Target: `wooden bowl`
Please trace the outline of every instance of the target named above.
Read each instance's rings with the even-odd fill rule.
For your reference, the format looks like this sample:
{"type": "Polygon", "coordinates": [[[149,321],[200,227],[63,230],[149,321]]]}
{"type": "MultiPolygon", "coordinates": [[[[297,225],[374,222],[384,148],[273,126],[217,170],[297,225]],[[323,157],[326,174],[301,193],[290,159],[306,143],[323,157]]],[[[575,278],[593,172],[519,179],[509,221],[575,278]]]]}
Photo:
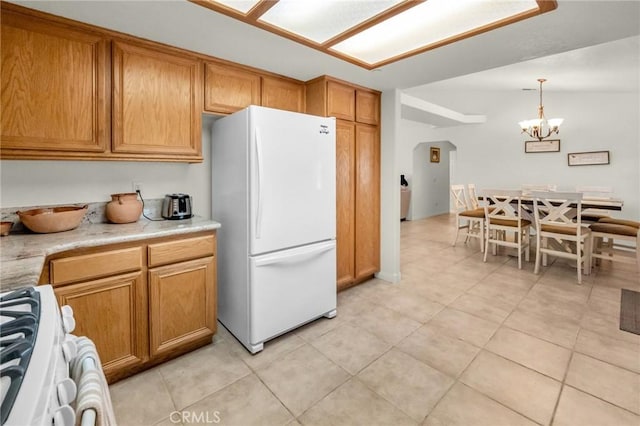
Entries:
{"type": "Polygon", "coordinates": [[[11,229],[13,225],[13,222],[9,221],[3,221],[1,222],[0,223],[1,224],[0,231],[0,236],[5,236],[9,235],[11,229]]]}
{"type": "Polygon", "coordinates": [[[74,229],[79,226],[88,209],[88,205],[82,206],[65,206],[50,208],[35,209],[24,211],[20,211],[16,212],[25,226],[32,231],[38,233],[52,233],[65,231],[74,229]]]}

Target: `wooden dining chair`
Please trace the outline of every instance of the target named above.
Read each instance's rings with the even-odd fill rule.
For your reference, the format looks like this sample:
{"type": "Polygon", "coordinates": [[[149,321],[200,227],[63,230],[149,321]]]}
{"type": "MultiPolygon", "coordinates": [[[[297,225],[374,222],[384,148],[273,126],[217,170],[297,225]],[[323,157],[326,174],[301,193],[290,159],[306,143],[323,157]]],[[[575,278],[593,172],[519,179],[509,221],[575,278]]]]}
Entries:
{"type": "MultiPolygon", "coordinates": [[[[609,186],[576,186],[576,192],[583,193],[583,199],[589,198],[594,199],[610,199],[613,195],[613,188],[609,186]]],[[[610,211],[601,209],[585,209],[582,213],[582,221],[592,223],[598,222],[601,219],[610,217],[610,211]]]]}
{"type": "Polygon", "coordinates": [[[615,218],[607,217],[599,220],[599,223],[609,223],[640,228],[640,222],[632,220],[627,219],[615,218]]]}
{"type": "Polygon", "coordinates": [[[557,186],[554,184],[522,184],[521,186],[522,192],[524,196],[529,196],[531,195],[533,191],[556,191],[557,186]]]}
{"type": "Polygon", "coordinates": [[[541,260],[543,265],[547,267],[547,259],[548,255],[574,260],[576,264],[578,283],[582,283],[582,272],[590,274],[591,232],[587,226],[583,225],[581,217],[582,207],[582,193],[570,192],[557,192],[533,191],[532,195],[534,199],[534,214],[536,225],[536,257],[534,273],[539,274],[541,260]]]}
{"type": "Polygon", "coordinates": [[[469,207],[474,210],[480,208],[477,196],[475,184],[467,184],[468,194],[469,207]]]}
{"type": "Polygon", "coordinates": [[[609,218],[604,218],[590,225],[591,233],[591,257],[594,263],[603,260],[622,263],[635,264],[638,272],[640,272],[640,222],[629,220],[609,218]]]}
{"type": "Polygon", "coordinates": [[[529,261],[530,233],[531,221],[521,218],[522,206],[521,191],[517,190],[484,190],[480,193],[484,208],[486,219],[486,230],[484,256],[483,261],[486,263],[489,245],[493,244],[495,255],[497,247],[503,246],[517,249],[518,261],[518,268],[522,270],[522,256],[524,252],[525,261],[529,261]],[[513,233],[513,240],[509,237],[513,233]]]}
{"type": "Polygon", "coordinates": [[[456,234],[453,241],[452,246],[455,246],[461,230],[464,230],[465,244],[468,242],[469,238],[476,238],[480,240],[480,250],[484,251],[485,225],[485,213],[484,209],[478,208],[477,209],[469,208],[465,195],[465,189],[464,185],[451,185],[451,193],[453,198],[456,215],[456,234]]]}

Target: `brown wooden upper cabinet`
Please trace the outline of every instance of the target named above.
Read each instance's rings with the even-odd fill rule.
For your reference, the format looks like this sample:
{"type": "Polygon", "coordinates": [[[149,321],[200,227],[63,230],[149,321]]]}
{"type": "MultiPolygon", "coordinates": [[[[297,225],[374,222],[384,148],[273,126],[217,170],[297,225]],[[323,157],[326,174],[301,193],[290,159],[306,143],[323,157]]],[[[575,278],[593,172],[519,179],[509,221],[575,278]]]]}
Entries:
{"type": "Polygon", "coordinates": [[[380,120],[380,92],[353,85],[327,76],[322,76],[306,83],[307,107],[306,111],[311,114],[334,117],[345,120],[374,125],[378,125],[380,120]]]}
{"type": "Polygon", "coordinates": [[[108,148],[110,132],[107,71],[108,60],[108,41],[99,34],[65,25],[60,25],[9,10],[3,2],[1,14],[1,37],[2,43],[0,67],[1,91],[1,126],[0,143],[3,158],[36,157],[41,154],[50,155],[54,153],[102,153],[108,148]]]}
{"type": "Polygon", "coordinates": [[[356,89],[356,103],[355,101],[356,108],[355,121],[361,123],[376,125],[378,125],[380,120],[380,93],[356,89]]]}
{"type": "Polygon", "coordinates": [[[113,41],[113,152],[155,157],[182,156],[186,158],[201,159],[202,66],[199,59],[191,56],[164,52],[138,43],[119,41],[113,41]]]}
{"type": "Polygon", "coordinates": [[[355,93],[355,89],[351,86],[346,85],[332,81],[328,81],[326,89],[327,103],[327,115],[350,121],[355,121],[356,102],[355,93]]]}
{"type": "Polygon", "coordinates": [[[304,84],[290,79],[268,76],[262,76],[262,106],[297,112],[305,112],[305,88],[304,84]]]}
{"type": "Polygon", "coordinates": [[[201,117],[203,101],[202,62],[198,56],[181,50],[117,34],[106,30],[3,2],[0,22],[2,43],[0,69],[2,115],[0,133],[0,159],[43,159],[148,160],[202,162],[201,137],[201,117]]]}
{"type": "Polygon", "coordinates": [[[202,112],[229,114],[253,104],[285,110],[335,116],[345,120],[377,125],[379,114],[379,93],[328,77],[320,77],[315,85],[204,55],[141,39],[121,33],[3,2],[0,22],[2,43],[0,68],[1,96],[0,159],[61,159],[202,162],[201,133],[202,112]],[[307,97],[313,88],[321,89],[321,96],[312,95],[313,99],[307,106],[307,97]]]}
{"type": "Polygon", "coordinates": [[[261,97],[261,80],[260,75],[233,65],[219,63],[205,62],[204,110],[208,112],[219,113],[232,113],[251,105],[260,105],[261,97]]]}

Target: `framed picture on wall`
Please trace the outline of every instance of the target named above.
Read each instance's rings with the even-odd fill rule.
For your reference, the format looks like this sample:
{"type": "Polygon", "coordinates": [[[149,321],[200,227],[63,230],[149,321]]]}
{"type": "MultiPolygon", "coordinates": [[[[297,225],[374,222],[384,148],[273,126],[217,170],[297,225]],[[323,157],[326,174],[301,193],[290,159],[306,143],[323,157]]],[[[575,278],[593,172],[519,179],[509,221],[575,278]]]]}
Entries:
{"type": "Polygon", "coordinates": [[[568,153],[568,165],[571,166],[594,165],[606,165],[610,163],[609,151],[595,151],[589,152],[568,153]]]}
{"type": "Polygon", "coordinates": [[[525,153],[531,153],[554,152],[560,152],[560,140],[544,140],[542,141],[525,141],[525,153]]]}
{"type": "Polygon", "coordinates": [[[439,163],[440,161],[440,148],[435,147],[431,147],[430,150],[430,162],[433,163],[439,163]]]}

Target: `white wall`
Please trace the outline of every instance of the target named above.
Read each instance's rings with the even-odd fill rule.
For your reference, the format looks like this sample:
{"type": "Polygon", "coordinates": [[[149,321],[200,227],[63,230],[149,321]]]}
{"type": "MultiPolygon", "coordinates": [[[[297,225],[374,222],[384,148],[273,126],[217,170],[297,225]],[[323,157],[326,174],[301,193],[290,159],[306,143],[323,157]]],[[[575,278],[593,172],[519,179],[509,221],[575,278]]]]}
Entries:
{"type": "Polygon", "coordinates": [[[1,208],[110,201],[111,193],[132,192],[132,181],[143,183],[142,195],[146,199],[163,198],[166,193],[182,192],[192,195],[194,214],[208,218],[211,216],[211,185],[210,154],[211,128],[214,118],[210,116],[203,116],[203,125],[202,140],[204,162],[195,164],[152,162],[98,161],[46,161],[24,160],[0,160],[0,204],[1,208]]]}
{"type": "Polygon", "coordinates": [[[449,142],[436,142],[434,143],[420,143],[413,150],[413,171],[412,198],[410,208],[410,221],[450,212],[450,198],[449,194],[450,180],[450,151],[456,148],[449,142]],[[430,147],[440,147],[440,163],[435,163],[430,162],[430,147]]]}
{"type": "Polygon", "coordinates": [[[400,281],[400,174],[398,170],[396,157],[397,155],[398,127],[400,120],[400,92],[396,90],[382,92],[381,103],[381,216],[381,242],[380,246],[381,258],[381,269],[377,276],[382,279],[394,283],[400,281]]]}
{"type": "Polygon", "coordinates": [[[616,195],[624,200],[624,209],[618,215],[638,220],[640,215],[640,97],[637,92],[621,93],[590,93],[556,92],[544,93],[545,112],[548,118],[561,117],[565,119],[558,137],[561,141],[561,153],[524,153],[524,141],[529,138],[519,134],[517,121],[535,117],[539,100],[537,92],[442,92],[431,92],[428,101],[445,106],[466,105],[465,113],[486,114],[487,122],[482,124],[434,129],[428,125],[402,120],[397,158],[399,173],[411,174],[413,149],[418,143],[448,140],[457,147],[457,165],[451,183],[474,183],[480,188],[517,188],[526,183],[538,184],[549,183],[558,185],[558,189],[572,190],[578,185],[612,186],[616,195]],[[611,165],[583,166],[567,166],[567,152],[610,150],[611,165]]]}
{"type": "MultiPolygon", "coordinates": [[[[498,187],[517,187],[524,183],[556,183],[561,188],[572,188],[579,184],[612,186],[625,202],[622,216],[638,220],[640,215],[640,99],[637,93],[545,93],[545,105],[548,116],[566,118],[561,133],[561,153],[524,154],[524,137],[518,134],[518,121],[535,115],[538,100],[536,92],[498,93],[434,93],[430,101],[449,107],[448,101],[463,99],[469,109],[460,112],[485,114],[489,117],[486,124],[451,128],[434,129],[427,125],[400,119],[399,92],[387,91],[382,96],[382,147],[381,278],[393,281],[399,280],[399,175],[404,174],[412,186],[413,148],[421,142],[449,141],[457,147],[457,164],[451,183],[475,183],[479,188],[498,187]],[[567,167],[567,152],[610,150],[612,164],[607,166],[567,167]]],[[[193,196],[195,213],[206,218],[211,216],[210,127],[213,119],[205,115],[202,138],[204,162],[200,164],[187,164],[148,162],[55,161],[0,160],[0,206],[5,207],[108,201],[111,193],[131,191],[131,181],[143,182],[145,198],[162,198],[166,192],[187,192],[193,196]]]]}

